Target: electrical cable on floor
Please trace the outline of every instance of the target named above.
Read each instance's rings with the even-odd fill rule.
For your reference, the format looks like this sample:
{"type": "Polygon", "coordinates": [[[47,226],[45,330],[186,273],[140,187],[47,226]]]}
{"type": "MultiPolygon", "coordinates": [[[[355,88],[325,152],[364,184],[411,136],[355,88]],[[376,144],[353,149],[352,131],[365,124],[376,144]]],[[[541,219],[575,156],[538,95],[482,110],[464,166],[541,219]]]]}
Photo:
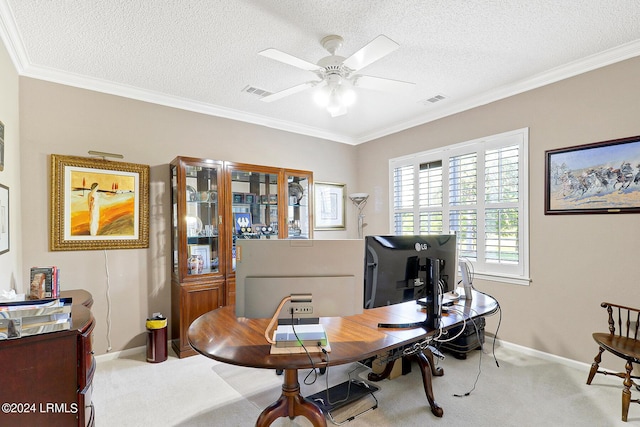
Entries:
{"type": "Polygon", "coordinates": [[[295,329],[295,325],[293,309],[291,309],[291,324],[292,330],[296,339],[302,346],[312,366],[312,368],[309,372],[305,377],[303,381],[304,385],[310,385],[314,384],[317,380],[317,374],[314,362],[306,346],[303,341],[299,338],[295,329]],[[308,378],[310,377],[313,372],[314,376],[313,381],[307,382],[308,378]]]}
{"type": "Polygon", "coordinates": [[[105,248],[104,253],[105,266],[106,278],[106,288],[107,310],[107,352],[110,352],[112,350],[111,341],[111,309],[110,286],[110,278],[109,274],[107,252],[105,248]]]}
{"type": "Polygon", "coordinates": [[[357,364],[352,370],[348,372],[348,381],[347,392],[345,398],[334,402],[330,400],[329,391],[329,355],[326,349],[322,348],[322,351],[325,355],[327,359],[327,366],[325,374],[325,388],[327,401],[330,405],[334,405],[348,401],[351,391],[351,387],[352,381],[351,376],[358,368],[357,364]]]}
{"type": "Polygon", "coordinates": [[[474,391],[479,380],[479,378],[482,372],[481,365],[482,361],[482,357],[484,350],[482,342],[480,336],[479,329],[472,316],[470,319],[474,326],[477,340],[480,345],[480,353],[478,365],[478,372],[475,380],[471,389],[467,392],[463,394],[453,394],[454,397],[465,397],[470,395],[474,391]]]}

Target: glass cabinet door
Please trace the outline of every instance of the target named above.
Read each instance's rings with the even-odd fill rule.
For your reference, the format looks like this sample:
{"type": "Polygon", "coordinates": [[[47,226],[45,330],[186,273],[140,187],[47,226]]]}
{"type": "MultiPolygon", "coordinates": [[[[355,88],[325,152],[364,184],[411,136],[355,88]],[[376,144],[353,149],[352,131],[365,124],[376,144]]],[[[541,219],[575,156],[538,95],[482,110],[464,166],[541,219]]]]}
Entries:
{"type": "Polygon", "coordinates": [[[219,227],[222,217],[222,213],[220,208],[218,191],[221,177],[221,166],[214,163],[181,161],[179,165],[172,165],[173,231],[173,258],[174,272],[181,277],[220,273],[221,266],[220,262],[221,240],[219,236],[219,227]]]}
{"type": "Polygon", "coordinates": [[[231,218],[232,251],[231,256],[232,262],[231,269],[235,272],[236,244],[237,239],[277,239],[279,234],[278,209],[279,198],[278,191],[279,173],[278,169],[245,167],[242,165],[228,165],[227,169],[230,176],[231,204],[231,218]]]}
{"type": "Polygon", "coordinates": [[[311,213],[312,198],[311,194],[312,184],[312,177],[309,173],[305,173],[300,171],[285,171],[287,211],[287,216],[286,220],[287,228],[286,238],[290,238],[308,239],[312,238],[312,229],[310,211],[311,213]]]}
{"type": "Polygon", "coordinates": [[[218,170],[214,168],[187,165],[185,169],[186,185],[186,214],[185,218],[186,226],[188,263],[189,267],[188,274],[206,274],[219,272],[219,255],[220,245],[218,228],[221,212],[219,212],[218,195],[218,170]]]}

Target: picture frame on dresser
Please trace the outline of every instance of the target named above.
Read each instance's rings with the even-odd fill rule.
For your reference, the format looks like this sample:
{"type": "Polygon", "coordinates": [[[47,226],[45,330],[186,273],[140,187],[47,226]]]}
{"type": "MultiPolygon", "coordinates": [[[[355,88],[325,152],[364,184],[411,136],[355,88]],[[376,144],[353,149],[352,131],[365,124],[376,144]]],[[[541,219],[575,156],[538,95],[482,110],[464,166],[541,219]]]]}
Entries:
{"type": "Polygon", "coordinates": [[[50,251],[78,250],[117,249],[149,248],[149,166],[145,165],[99,159],[51,154],[50,194],[51,200],[50,223],[50,251]]]}

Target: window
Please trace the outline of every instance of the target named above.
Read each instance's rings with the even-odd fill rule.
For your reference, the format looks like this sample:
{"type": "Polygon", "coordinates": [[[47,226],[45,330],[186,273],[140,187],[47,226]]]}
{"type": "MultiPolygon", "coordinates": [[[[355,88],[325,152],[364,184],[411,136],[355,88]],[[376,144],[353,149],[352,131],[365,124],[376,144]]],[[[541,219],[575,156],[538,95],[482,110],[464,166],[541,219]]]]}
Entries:
{"type": "Polygon", "coordinates": [[[391,221],[393,234],[436,234],[453,232],[457,234],[459,256],[472,262],[477,277],[493,280],[529,284],[528,246],[528,128],[514,131],[390,160],[391,198],[391,221]]]}

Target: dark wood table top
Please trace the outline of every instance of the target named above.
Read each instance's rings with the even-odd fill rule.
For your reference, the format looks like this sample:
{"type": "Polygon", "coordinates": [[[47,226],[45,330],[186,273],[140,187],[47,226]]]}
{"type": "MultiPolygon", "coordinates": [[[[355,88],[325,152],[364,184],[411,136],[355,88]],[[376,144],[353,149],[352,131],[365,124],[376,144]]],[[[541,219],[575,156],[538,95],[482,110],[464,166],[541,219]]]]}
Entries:
{"type": "MultiPolygon", "coordinates": [[[[304,369],[313,367],[307,354],[285,355],[270,355],[271,345],[264,339],[264,332],[268,325],[270,319],[258,319],[236,318],[234,306],[227,306],[206,313],[195,320],[188,329],[188,338],[191,345],[199,353],[218,361],[241,366],[276,369],[304,369]]],[[[414,301],[395,305],[366,310],[360,315],[344,317],[321,318],[330,344],[329,365],[338,365],[362,360],[392,349],[405,346],[435,334],[437,330],[427,330],[423,328],[405,329],[388,329],[378,328],[378,323],[407,323],[425,320],[425,313],[414,301]]],[[[463,317],[476,317],[494,313],[498,307],[497,301],[483,293],[474,292],[472,301],[460,300],[454,308],[461,313],[451,313],[442,317],[442,325],[444,329],[461,324],[463,317]]],[[[326,366],[326,357],[321,353],[311,353],[314,367],[326,366]]]]}

